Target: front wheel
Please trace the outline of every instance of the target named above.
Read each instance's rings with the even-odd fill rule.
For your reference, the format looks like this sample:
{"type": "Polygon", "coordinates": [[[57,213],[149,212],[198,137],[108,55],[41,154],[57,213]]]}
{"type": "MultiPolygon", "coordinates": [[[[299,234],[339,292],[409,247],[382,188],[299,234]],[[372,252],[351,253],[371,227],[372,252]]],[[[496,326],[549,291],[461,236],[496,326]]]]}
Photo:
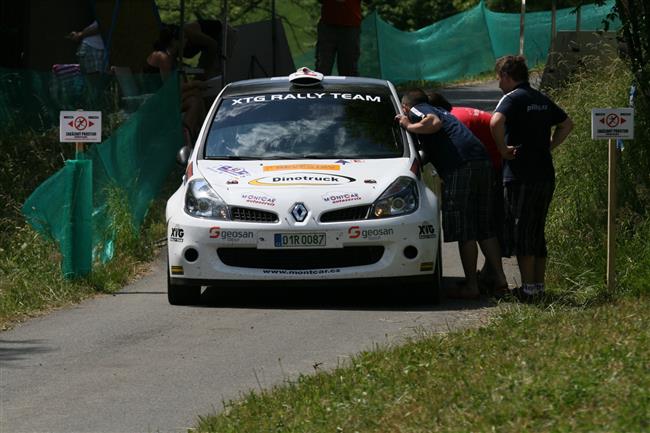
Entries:
{"type": "Polygon", "coordinates": [[[200,303],[201,290],[201,286],[187,285],[181,285],[173,284],[171,278],[170,273],[169,260],[167,260],[167,286],[168,302],[172,305],[195,305],[200,303]]]}
{"type": "Polygon", "coordinates": [[[416,299],[420,302],[427,303],[440,304],[444,298],[444,292],[442,286],[442,253],[441,244],[439,243],[436,262],[434,268],[434,273],[421,277],[420,281],[414,289],[416,299]]]}

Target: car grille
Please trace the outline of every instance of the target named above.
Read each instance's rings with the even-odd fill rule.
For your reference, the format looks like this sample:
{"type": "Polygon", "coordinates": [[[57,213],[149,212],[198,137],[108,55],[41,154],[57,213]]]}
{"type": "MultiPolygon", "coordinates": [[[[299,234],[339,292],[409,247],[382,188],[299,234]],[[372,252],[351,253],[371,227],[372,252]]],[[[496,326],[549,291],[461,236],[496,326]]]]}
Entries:
{"type": "Polygon", "coordinates": [[[321,214],[320,221],[323,222],[334,222],[345,221],[364,220],[367,218],[370,206],[371,205],[364,205],[360,206],[346,208],[325,212],[321,214]]]}
{"type": "Polygon", "coordinates": [[[221,248],[217,249],[218,256],[225,265],[248,268],[281,269],[293,270],[339,268],[369,265],[376,263],[380,260],[384,252],[384,246],[357,246],[334,249],[302,249],[280,250],[262,250],[254,248],[221,248]]]}
{"type": "Polygon", "coordinates": [[[273,223],[279,221],[277,213],[262,210],[239,207],[230,207],[231,215],[232,220],[237,221],[253,222],[266,223],[273,223]]]}

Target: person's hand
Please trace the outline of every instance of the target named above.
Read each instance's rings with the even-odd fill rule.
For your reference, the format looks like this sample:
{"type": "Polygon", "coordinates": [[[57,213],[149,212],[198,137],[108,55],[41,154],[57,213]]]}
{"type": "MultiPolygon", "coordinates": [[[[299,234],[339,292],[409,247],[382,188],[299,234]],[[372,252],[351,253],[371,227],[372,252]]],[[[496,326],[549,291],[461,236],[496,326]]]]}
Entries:
{"type": "Polygon", "coordinates": [[[507,160],[511,160],[515,159],[517,151],[517,147],[509,146],[505,146],[505,152],[501,151],[502,157],[503,159],[507,160]]]}
{"type": "Polygon", "coordinates": [[[71,31],[67,36],[67,38],[73,40],[73,41],[78,42],[81,38],[82,33],[80,32],[71,31]]]}
{"type": "Polygon", "coordinates": [[[402,128],[406,129],[409,123],[408,117],[402,114],[397,114],[394,119],[395,122],[399,123],[399,124],[402,128]]]}

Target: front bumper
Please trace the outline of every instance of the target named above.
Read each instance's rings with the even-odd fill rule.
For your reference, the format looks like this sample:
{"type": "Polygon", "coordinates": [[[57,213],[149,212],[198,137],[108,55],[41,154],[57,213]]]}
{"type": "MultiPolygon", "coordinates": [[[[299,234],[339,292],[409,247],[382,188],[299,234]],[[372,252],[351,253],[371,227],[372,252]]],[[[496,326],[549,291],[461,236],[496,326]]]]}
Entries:
{"type": "Polygon", "coordinates": [[[298,228],[285,221],[269,224],[206,220],[192,217],[181,211],[168,220],[168,247],[170,276],[175,284],[194,284],[208,285],[213,281],[244,280],[257,281],[334,279],[338,280],[420,276],[432,275],[437,257],[440,232],[437,212],[426,212],[420,209],[414,213],[405,216],[375,220],[329,223],[319,223],[312,221],[298,228]],[[275,247],[273,240],[279,233],[319,233],[325,235],[326,245],[321,247],[275,247]]]}

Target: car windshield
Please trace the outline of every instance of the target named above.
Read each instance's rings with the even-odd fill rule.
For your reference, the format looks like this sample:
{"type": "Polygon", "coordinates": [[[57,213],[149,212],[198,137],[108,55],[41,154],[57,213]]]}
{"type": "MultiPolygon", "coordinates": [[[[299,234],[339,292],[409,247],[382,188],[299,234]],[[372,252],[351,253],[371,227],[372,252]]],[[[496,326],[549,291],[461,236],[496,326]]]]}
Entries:
{"type": "Polygon", "coordinates": [[[314,91],[260,94],[226,98],[220,104],[211,125],[207,138],[204,157],[208,159],[318,159],[341,158],[386,158],[403,156],[404,151],[403,136],[393,119],[397,111],[389,93],[350,93],[315,90],[314,91]]]}

